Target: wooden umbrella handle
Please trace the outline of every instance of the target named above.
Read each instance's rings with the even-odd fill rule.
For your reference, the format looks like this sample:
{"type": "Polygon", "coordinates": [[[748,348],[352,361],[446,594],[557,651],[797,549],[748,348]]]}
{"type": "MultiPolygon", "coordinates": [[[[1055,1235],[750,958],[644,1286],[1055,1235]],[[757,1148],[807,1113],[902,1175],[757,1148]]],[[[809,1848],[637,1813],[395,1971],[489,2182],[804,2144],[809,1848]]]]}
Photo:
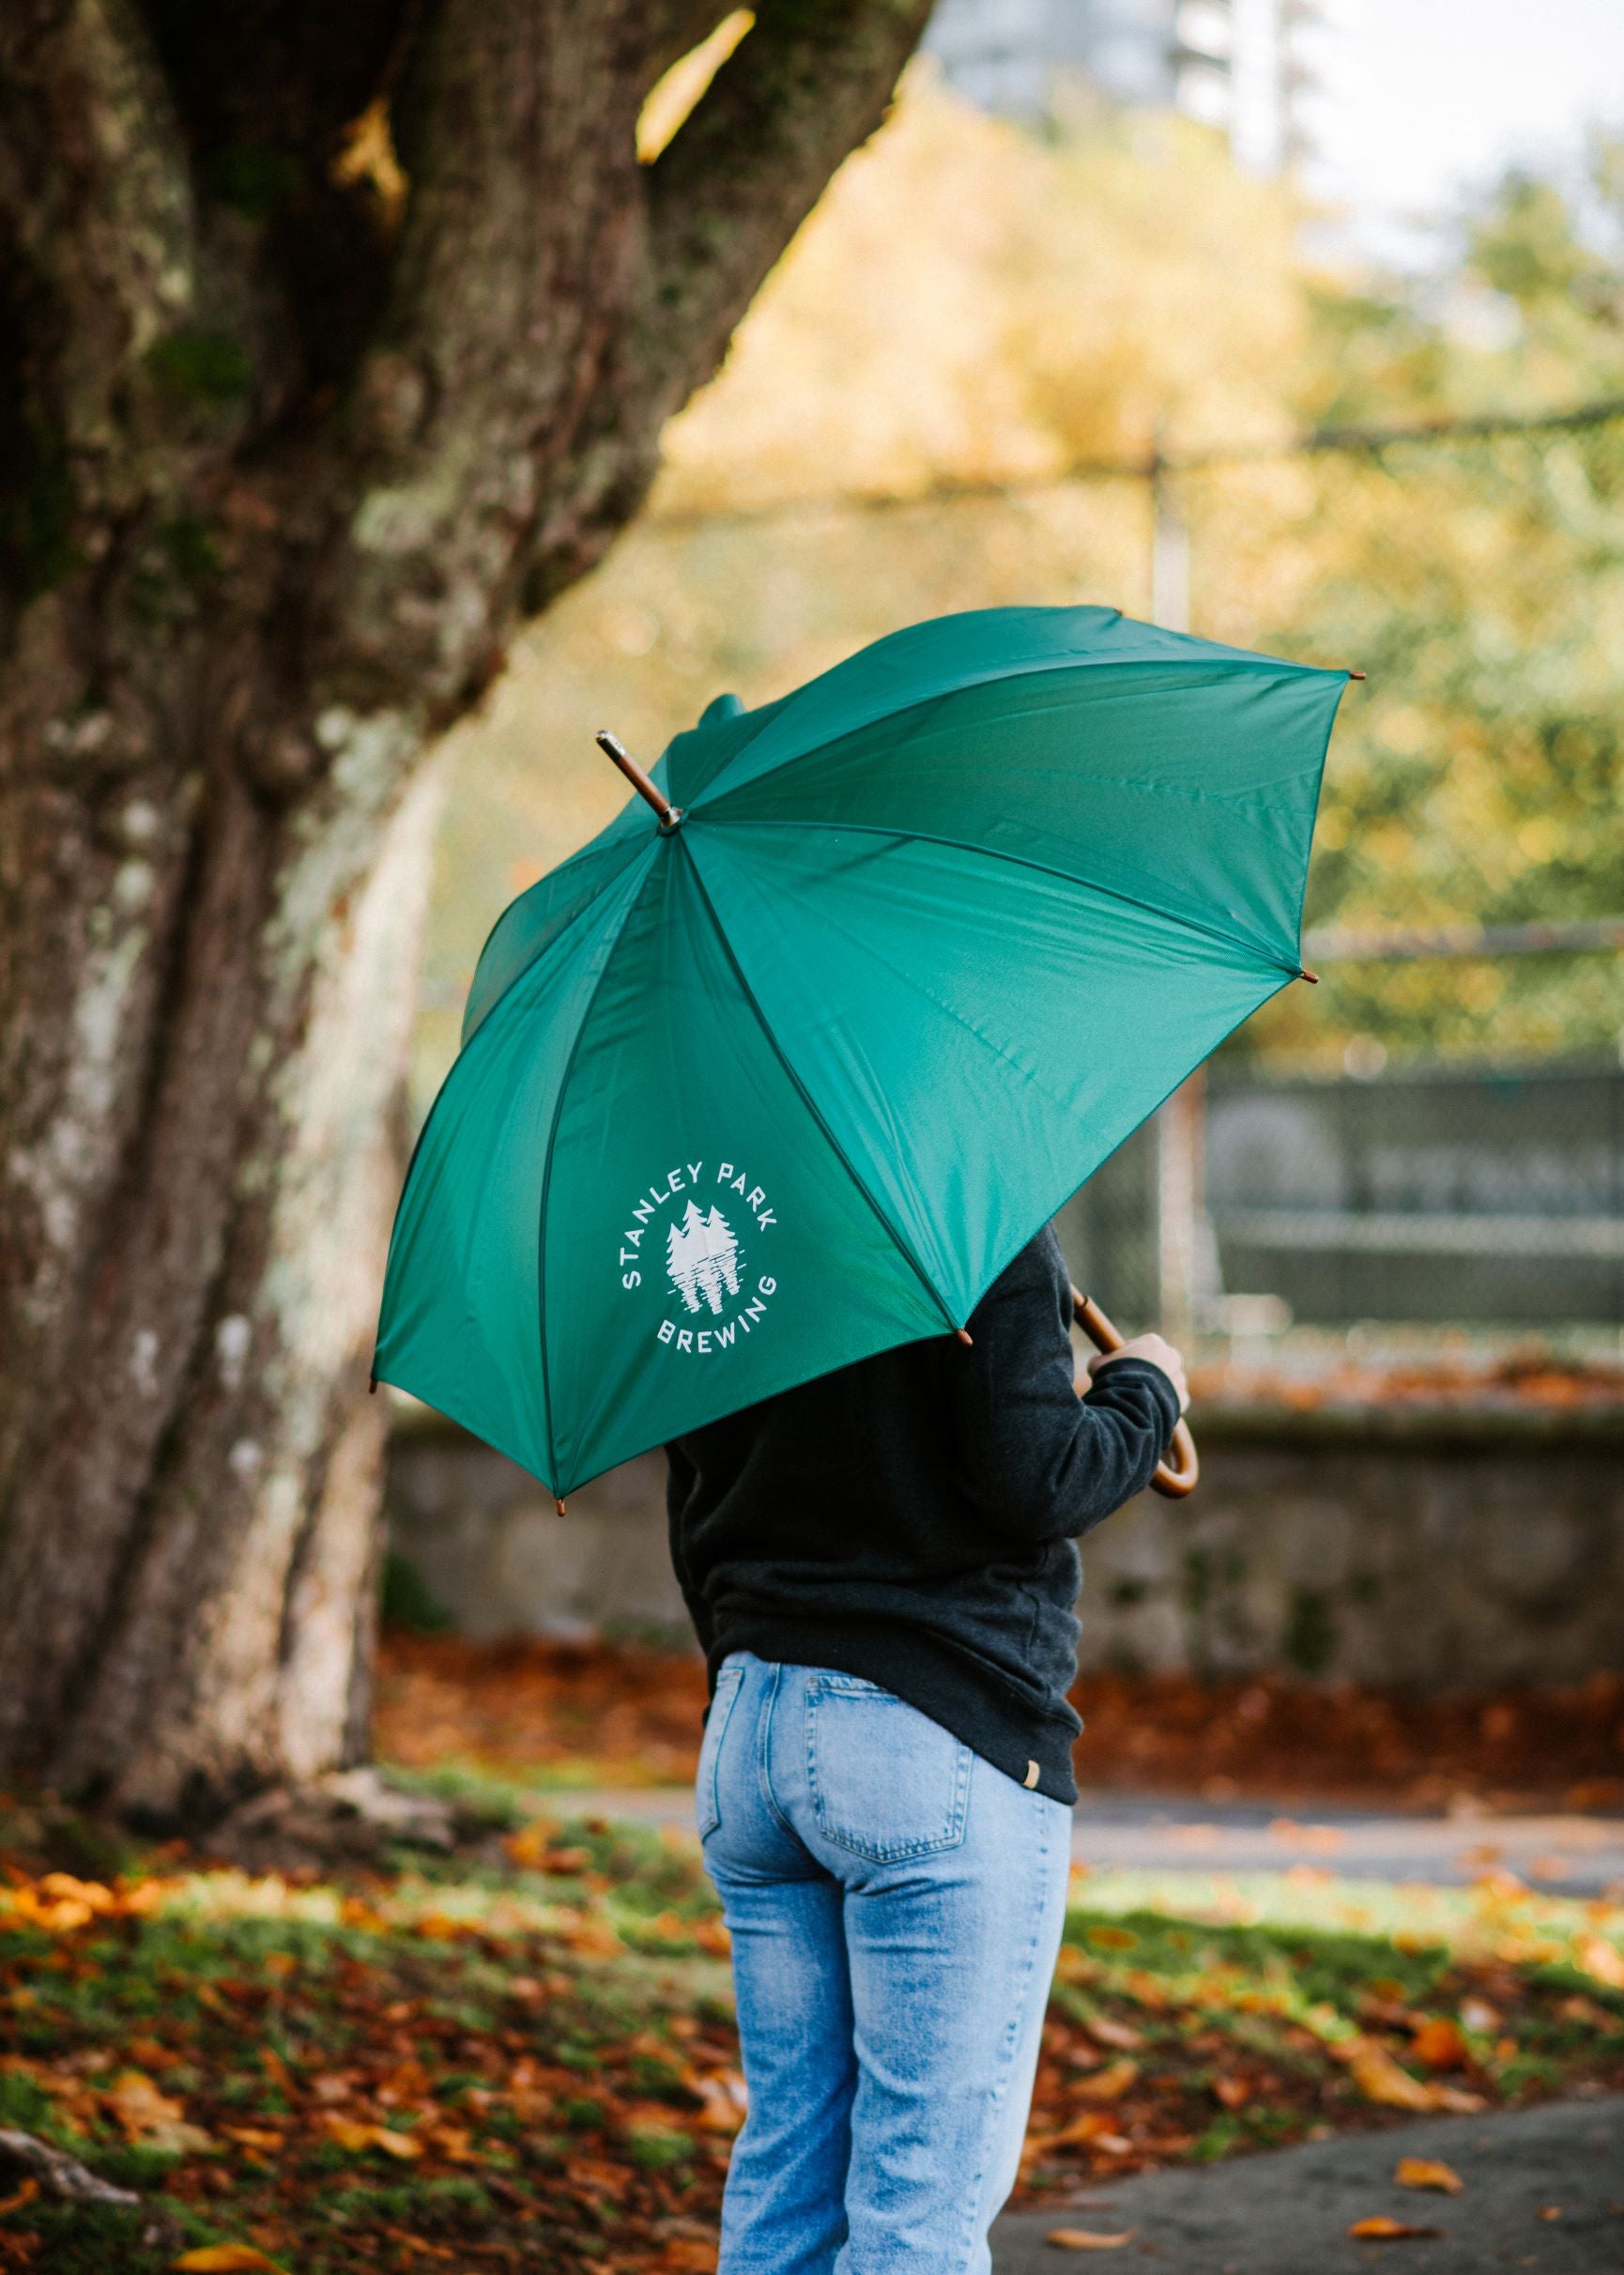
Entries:
{"type": "MultiPolygon", "coordinates": [[[[1151,1482],[1153,1490],[1169,1499],[1183,1499],[1192,1492],[1199,1481],[1200,1466],[1195,1442],[1182,1416],[1176,1424],[1167,1457],[1159,1463],[1151,1482]]],[[[1071,1289],[1075,1319],[1098,1350],[1106,1354],[1121,1349],[1126,1340],[1103,1311],[1073,1285],[1071,1289]]]]}

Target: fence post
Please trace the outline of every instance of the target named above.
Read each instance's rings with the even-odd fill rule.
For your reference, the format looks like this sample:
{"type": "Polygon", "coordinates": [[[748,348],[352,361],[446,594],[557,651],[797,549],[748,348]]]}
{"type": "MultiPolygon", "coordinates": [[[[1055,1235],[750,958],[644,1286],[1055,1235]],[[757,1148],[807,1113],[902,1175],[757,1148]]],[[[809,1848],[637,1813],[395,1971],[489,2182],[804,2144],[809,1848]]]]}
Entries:
{"type": "MultiPolygon", "coordinates": [[[[1156,1208],[1158,1326],[1172,1342],[1186,1343],[1196,1326],[1203,1298],[1216,1295],[1216,1245],[1203,1213],[1204,1077],[1199,1069],[1160,1109],[1156,1119],[1156,1208]]],[[[1189,630],[1190,553],[1188,533],[1157,436],[1149,469],[1151,516],[1151,612],[1156,623],[1179,633],[1189,630]]]]}

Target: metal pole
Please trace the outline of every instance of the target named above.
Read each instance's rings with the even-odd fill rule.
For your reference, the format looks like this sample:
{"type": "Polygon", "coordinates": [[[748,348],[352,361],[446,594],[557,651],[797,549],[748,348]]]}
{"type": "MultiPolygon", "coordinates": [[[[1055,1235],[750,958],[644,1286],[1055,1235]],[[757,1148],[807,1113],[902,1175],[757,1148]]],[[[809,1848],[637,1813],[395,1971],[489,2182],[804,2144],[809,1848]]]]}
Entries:
{"type": "MultiPolygon", "coordinates": [[[[1214,1298],[1219,1290],[1216,1242],[1203,1205],[1204,1078],[1199,1070],[1159,1109],[1156,1121],[1156,1212],[1158,1315],[1161,1330],[1174,1344],[1186,1342],[1198,1325],[1203,1298],[1214,1298]]],[[[1171,631],[1189,630],[1190,551],[1188,532],[1157,437],[1150,466],[1151,541],[1150,578],[1153,620],[1171,631]]]]}

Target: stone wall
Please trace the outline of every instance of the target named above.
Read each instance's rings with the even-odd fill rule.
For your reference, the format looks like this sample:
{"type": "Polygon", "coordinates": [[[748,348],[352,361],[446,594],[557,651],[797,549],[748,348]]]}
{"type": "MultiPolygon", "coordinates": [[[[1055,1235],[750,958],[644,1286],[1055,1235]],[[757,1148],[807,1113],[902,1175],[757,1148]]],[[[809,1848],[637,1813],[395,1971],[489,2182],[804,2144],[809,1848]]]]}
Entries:
{"type": "MultiPolygon", "coordinates": [[[[1348,1409],[1305,1413],[1209,1409],[1198,1418],[1204,1472],[1198,1493],[1180,1504],[1144,1495],[1085,1541],[1082,1666],[1228,1674],[1287,1669],[1306,1678],[1434,1688],[1565,1683],[1624,1668],[1624,1413],[1348,1409]]],[[[414,1416],[392,1439],[388,1494],[391,1544],[461,1630],[475,1636],[629,1630],[666,1636],[688,1632],[666,1552],[662,1459],[646,1455],[572,1497],[565,1517],[525,1472],[437,1419],[414,1416]]]]}

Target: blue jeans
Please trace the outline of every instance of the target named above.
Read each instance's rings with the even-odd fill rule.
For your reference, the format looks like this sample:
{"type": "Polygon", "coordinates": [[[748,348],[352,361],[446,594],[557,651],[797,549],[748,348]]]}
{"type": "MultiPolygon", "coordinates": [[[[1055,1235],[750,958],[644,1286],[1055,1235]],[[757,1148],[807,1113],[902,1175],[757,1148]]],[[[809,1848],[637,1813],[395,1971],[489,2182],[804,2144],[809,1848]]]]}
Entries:
{"type": "Polygon", "coordinates": [[[1068,1881],[1070,1818],[1065,1805],[1018,1785],[938,1725],[875,1684],[845,1674],[733,1653],[721,1668],[697,1775],[697,1828],[729,1929],[749,2114],[733,2154],[724,2202],[720,2275],[988,2275],[988,2229],[1016,2176],[1068,1881]]]}

